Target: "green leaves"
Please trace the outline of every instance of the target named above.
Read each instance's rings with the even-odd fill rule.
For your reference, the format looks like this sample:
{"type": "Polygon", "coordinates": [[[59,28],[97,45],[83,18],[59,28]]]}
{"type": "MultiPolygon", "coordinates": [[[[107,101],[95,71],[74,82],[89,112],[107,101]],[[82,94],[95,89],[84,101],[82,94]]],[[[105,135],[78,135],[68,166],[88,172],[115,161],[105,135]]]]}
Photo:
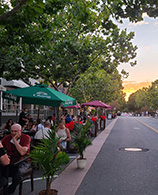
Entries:
{"type": "Polygon", "coordinates": [[[149,105],[151,109],[155,111],[157,111],[158,109],[158,80],[154,80],[156,81],[152,82],[152,84],[147,91],[147,95],[148,107],[149,105]]]}
{"type": "Polygon", "coordinates": [[[49,131],[47,139],[42,139],[38,146],[35,146],[30,155],[31,158],[33,163],[40,165],[38,166],[44,170],[43,177],[43,178],[46,177],[52,179],[56,171],[61,170],[63,164],[64,165],[68,163],[69,163],[69,157],[66,153],[59,151],[58,152],[57,146],[59,138],[56,137],[56,135],[55,131],[49,131]]]}
{"type": "Polygon", "coordinates": [[[113,70],[111,66],[108,67],[104,61],[101,61],[102,59],[97,63],[102,63],[100,68],[90,68],[83,74],[80,77],[75,83],[71,90],[70,91],[71,95],[76,98],[78,102],[83,102],[92,101],[97,99],[103,102],[109,103],[110,102],[114,100],[118,97],[118,95],[122,89],[122,85],[121,78],[117,71],[116,71],[114,67],[113,70]]]}
{"type": "Polygon", "coordinates": [[[74,130],[72,134],[73,139],[74,137],[74,142],[73,144],[77,149],[80,155],[80,158],[83,158],[83,153],[88,146],[92,145],[92,141],[88,138],[87,133],[87,132],[90,128],[90,123],[88,120],[85,127],[82,127],[84,126],[78,123],[75,123],[74,130]]]}
{"type": "Polygon", "coordinates": [[[158,110],[158,80],[155,80],[152,84],[151,86],[141,89],[138,90],[134,93],[130,95],[129,100],[127,105],[129,110],[132,111],[142,112],[147,111],[151,111],[151,110],[155,112],[158,110]]]}
{"type": "MultiPolygon", "coordinates": [[[[27,1],[27,4],[23,5],[17,13],[6,20],[3,25],[3,29],[0,33],[0,42],[3,46],[1,49],[2,53],[0,54],[3,60],[0,61],[0,64],[3,68],[3,77],[17,79],[21,78],[27,81],[30,77],[36,79],[40,77],[45,82],[49,82],[57,89],[58,87],[56,83],[62,84],[64,82],[70,83],[70,87],[78,76],[86,71],[91,66],[96,66],[96,59],[102,55],[105,55],[105,59],[108,64],[114,63],[117,65],[123,61],[128,61],[131,57],[130,53],[134,53],[135,49],[131,44],[127,45],[126,50],[131,52],[126,52],[126,58],[120,57],[124,55],[123,46],[122,48],[118,46],[117,48],[121,48],[121,53],[115,46],[116,42],[119,41],[118,37],[120,36],[116,26],[110,18],[110,13],[109,9],[99,7],[99,1],[73,1],[67,0],[63,1],[47,0],[46,1],[38,0],[32,1],[27,1]],[[119,52],[120,53],[116,56],[117,60],[110,61],[112,55],[119,52]],[[21,66],[21,71],[15,69],[15,64],[17,64],[20,69],[21,66]],[[109,37],[103,36],[102,31],[106,33],[109,37]]],[[[127,34],[124,34],[120,37],[125,37],[123,41],[128,43],[131,39],[126,40],[127,34]]],[[[12,6],[15,6],[15,1],[13,1],[12,6]]]]}

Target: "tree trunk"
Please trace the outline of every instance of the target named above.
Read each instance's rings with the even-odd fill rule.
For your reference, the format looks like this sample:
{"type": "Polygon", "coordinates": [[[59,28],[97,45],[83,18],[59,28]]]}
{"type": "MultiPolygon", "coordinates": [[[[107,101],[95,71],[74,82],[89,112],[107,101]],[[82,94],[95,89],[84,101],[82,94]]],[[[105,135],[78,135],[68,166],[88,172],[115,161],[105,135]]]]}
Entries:
{"type": "Polygon", "coordinates": [[[80,153],[80,159],[83,159],[83,153],[80,153]]]}
{"type": "Polygon", "coordinates": [[[46,194],[49,195],[50,195],[51,191],[50,192],[51,180],[49,175],[46,179],[46,194]]]}

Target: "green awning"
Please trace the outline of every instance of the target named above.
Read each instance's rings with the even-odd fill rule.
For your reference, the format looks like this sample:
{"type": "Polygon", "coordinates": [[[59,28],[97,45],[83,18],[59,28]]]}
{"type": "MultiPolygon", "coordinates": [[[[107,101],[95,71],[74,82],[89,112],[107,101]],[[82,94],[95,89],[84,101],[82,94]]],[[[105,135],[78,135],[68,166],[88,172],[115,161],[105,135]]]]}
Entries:
{"type": "Polygon", "coordinates": [[[45,85],[41,84],[37,84],[37,85],[24,88],[14,89],[16,90],[11,90],[3,92],[3,97],[4,99],[8,99],[17,102],[19,102],[20,98],[21,97],[23,101],[23,104],[29,104],[42,105],[46,105],[48,106],[59,107],[62,103],[63,107],[74,105],[76,104],[76,100],[73,98],[69,96],[59,92],[45,85]]]}

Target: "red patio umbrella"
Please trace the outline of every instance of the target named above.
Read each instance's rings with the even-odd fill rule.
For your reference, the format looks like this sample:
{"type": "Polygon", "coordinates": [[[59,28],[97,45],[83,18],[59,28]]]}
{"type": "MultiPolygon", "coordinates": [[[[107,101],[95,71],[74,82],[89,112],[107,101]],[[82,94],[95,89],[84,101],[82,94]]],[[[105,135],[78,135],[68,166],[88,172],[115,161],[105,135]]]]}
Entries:
{"type": "Polygon", "coordinates": [[[74,108],[79,109],[81,107],[77,105],[71,105],[73,106],[70,106],[64,107],[68,109],[74,108]]]}
{"type": "Polygon", "coordinates": [[[109,108],[113,108],[111,106],[102,102],[98,100],[93,100],[95,101],[92,101],[81,104],[81,106],[91,106],[96,107],[109,108]]]}

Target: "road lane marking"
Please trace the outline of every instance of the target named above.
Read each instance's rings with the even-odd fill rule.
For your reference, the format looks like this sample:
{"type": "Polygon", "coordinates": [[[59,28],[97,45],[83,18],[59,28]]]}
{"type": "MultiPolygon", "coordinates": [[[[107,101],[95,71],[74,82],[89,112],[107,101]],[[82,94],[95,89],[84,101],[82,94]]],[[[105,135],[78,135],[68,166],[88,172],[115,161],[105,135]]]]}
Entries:
{"type": "MultiPolygon", "coordinates": [[[[44,177],[40,177],[36,178],[33,178],[33,181],[40,181],[41,180],[42,182],[43,178],[44,177]]],[[[26,179],[28,180],[24,180],[23,183],[31,182],[31,179],[26,179]]],[[[58,176],[59,175],[54,175],[53,178],[57,178],[58,176]]],[[[11,185],[12,183],[13,182],[9,182],[8,185],[11,185]]],[[[44,179],[46,179],[45,176],[44,179]]]]}
{"type": "Polygon", "coordinates": [[[138,127],[134,127],[133,129],[137,130],[141,128],[138,127]]]}
{"type": "Polygon", "coordinates": [[[157,133],[158,133],[158,129],[156,129],[145,123],[138,119],[134,119],[136,120],[148,127],[157,133]]]}

